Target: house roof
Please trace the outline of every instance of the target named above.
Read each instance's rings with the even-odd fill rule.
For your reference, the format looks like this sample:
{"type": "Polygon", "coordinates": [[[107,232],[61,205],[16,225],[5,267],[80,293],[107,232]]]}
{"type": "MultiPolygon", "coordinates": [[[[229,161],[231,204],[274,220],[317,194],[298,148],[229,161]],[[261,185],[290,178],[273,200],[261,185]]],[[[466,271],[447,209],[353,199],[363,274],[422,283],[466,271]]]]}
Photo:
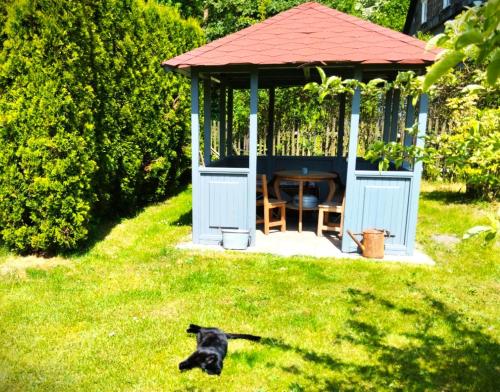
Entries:
{"type": "Polygon", "coordinates": [[[182,69],[187,70],[192,67],[273,66],[327,65],[334,64],[368,64],[385,65],[389,64],[424,65],[433,62],[437,51],[425,51],[425,42],[417,39],[330,8],[315,2],[308,2],[295,7],[259,23],[212,42],[162,63],[166,68],[182,69]]]}

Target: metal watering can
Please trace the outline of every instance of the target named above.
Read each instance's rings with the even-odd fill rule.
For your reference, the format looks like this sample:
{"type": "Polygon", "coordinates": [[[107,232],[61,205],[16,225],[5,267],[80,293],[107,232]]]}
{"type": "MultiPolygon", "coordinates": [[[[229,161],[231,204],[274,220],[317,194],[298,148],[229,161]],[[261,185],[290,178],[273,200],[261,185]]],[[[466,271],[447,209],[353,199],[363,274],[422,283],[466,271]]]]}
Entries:
{"type": "Polygon", "coordinates": [[[384,237],[391,237],[389,231],[380,229],[367,229],[360,233],[353,233],[349,230],[346,231],[349,235],[359,247],[361,249],[363,257],[370,258],[375,258],[380,259],[384,257],[384,237]],[[363,236],[362,243],[354,236],[359,235],[363,236]]]}

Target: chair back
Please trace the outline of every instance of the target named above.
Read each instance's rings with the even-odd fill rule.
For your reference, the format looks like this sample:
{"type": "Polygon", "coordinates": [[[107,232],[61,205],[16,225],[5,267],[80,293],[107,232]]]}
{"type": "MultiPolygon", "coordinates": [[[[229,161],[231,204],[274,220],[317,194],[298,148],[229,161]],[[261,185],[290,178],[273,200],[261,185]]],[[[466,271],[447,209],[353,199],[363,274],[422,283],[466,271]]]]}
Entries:
{"type": "Polygon", "coordinates": [[[257,177],[257,187],[256,185],[257,194],[261,194],[265,204],[267,204],[269,201],[267,183],[267,176],[264,174],[258,174],[257,177]]]}
{"type": "Polygon", "coordinates": [[[346,192],[346,188],[344,187],[342,191],[342,201],[341,203],[342,215],[345,209],[346,192]]]}

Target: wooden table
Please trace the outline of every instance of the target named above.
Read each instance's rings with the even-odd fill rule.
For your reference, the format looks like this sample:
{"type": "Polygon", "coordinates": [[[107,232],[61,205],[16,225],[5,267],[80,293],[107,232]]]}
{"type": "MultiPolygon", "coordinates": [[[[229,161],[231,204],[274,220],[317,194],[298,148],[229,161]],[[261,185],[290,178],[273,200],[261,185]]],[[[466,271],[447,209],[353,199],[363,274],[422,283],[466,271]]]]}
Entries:
{"type": "Polygon", "coordinates": [[[310,171],[306,174],[303,174],[301,170],[286,170],[284,171],[278,171],[274,173],[275,177],[274,188],[276,195],[279,200],[283,200],[281,196],[280,185],[281,181],[291,181],[299,183],[299,203],[298,208],[290,204],[286,206],[289,208],[298,209],[299,213],[298,226],[298,231],[302,232],[302,210],[317,210],[317,207],[313,208],[303,208],[303,190],[305,182],[327,182],[329,187],[329,192],[325,202],[331,202],[335,193],[335,179],[339,177],[337,173],[317,171],[310,171]]]}

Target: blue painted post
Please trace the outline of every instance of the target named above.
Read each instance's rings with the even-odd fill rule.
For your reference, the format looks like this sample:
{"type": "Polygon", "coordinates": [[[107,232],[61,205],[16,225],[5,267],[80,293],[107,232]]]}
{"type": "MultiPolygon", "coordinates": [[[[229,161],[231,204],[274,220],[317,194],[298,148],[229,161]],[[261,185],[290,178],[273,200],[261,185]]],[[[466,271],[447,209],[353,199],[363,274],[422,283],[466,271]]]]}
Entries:
{"type": "MultiPolygon", "coordinates": [[[[407,108],[405,124],[405,128],[411,128],[413,127],[415,114],[411,96],[410,96],[408,97],[407,98],[407,108]]],[[[404,144],[405,146],[409,146],[413,145],[414,141],[414,135],[410,133],[405,131],[404,144]]]]}
{"type": "Polygon", "coordinates": [[[232,157],[233,153],[233,102],[234,96],[233,89],[229,87],[228,91],[227,108],[227,155],[232,157]]]}
{"type": "Polygon", "coordinates": [[[257,156],[257,145],[258,97],[258,71],[252,71],[250,79],[250,115],[249,138],[249,174],[248,178],[249,184],[248,188],[249,196],[249,223],[251,235],[251,246],[255,246],[256,222],[256,207],[255,203],[256,193],[257,156]]]}
{"type": "MultiPolygon", "coordinates": [[[[350,124],[349,143],[348,154],[347,179],[345,199],[344,222],[342,237],[342,251],[345,252],[349,249],[349,241],[353,241],[347,236],[347,229],[352,229],[351,224],[352,218],[356,211],[352,210],[352,202],[356,186],[355,182],[356,180],[355,174],[358,142],[361,96],[361,89],[357,86],[352,100],[351,119],[350,124]]],[[[361,82],[362,79],[362,73],[360,69],[356,69],[354,78],[361,82]]]]}
{"type": "Polygon", "coordinates": [[[226,157],[226,86],[223,84],[220,85],[219,109],[219,150],[220,158],[222,159],[226,157]]]}
{"type": "Polygon", "coordinates": [[[269,90],[269,97],[268,120],[268,127],[267,131],[266,140],[267,156],[269,157],[273,155],[273,149],[274,127],[274,120],[275,98],[275,88],[271,87],[269,90]]]}
{"type": "Polygon", "coordinates": [[[383,139],[384,143],[388,143],[390,138],[391,115],[393,90],[391,89],[386,92],[385,103],[384,114],[384,118],[383,139]]]}
{"type": "Polygon", "coordinates": [[[339,106],[339,110],[338,131],[337,154],[338,157],[342,157],[343,155],[344,136],[345,130],[345,111],[346,99],[346,95],[347,94],[343,93],[340,95],[339,106]]]}
{"type": "Polygon", "coordinates": [[[395,89],[394,92],[392,100],[392,113],[391,130],[390,134],[389,141],[393,142],[397,140],[398,128],[399,113],[400,101],[400,95],[401,93],[399,89],[395,89]]]}
{"type": "Polygon", "coordinates": [[[204,80],[204,162],[205,166],[210,166],[211,160],[211,81],[209,77],[204,80]]]}
{"type": "MultiPolygon", "coordinates": [[[[409,203],[407,236],[407,254],[412,256],[415,247],[416,231],[419,198],[422,170],[422,162],[420,161],[415,163],[409,203]]],[[[420,98],[418,121],[418,131],[416,145],[418,147],[424,147],[425,142],[424,139],[426,132],[428,109],[428,97],[426,94],[422,94],[420,98]]]]}
{"type": "Polygon", "coordinates": [[[199,84],[198,73],[196,70],[192,70],[191,75],[191,133],[192,155],[192,237],[193,243],[199,243],[200,231],[200,213],[199,208],[200,204],[199,195],[199,190],[200,186],[199,181],[199,137],[200,133],[199,114],[199,84]]]}

